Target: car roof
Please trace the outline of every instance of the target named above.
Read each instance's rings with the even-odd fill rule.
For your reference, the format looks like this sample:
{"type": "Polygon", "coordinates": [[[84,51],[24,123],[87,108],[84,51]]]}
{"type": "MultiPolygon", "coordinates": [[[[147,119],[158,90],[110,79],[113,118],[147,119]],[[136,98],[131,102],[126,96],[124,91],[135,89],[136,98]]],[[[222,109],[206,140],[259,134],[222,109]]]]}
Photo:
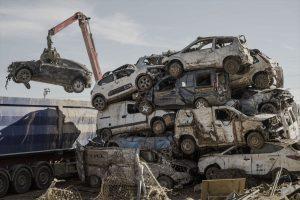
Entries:
{"type": "Polygon", "coordinates": [[[198,35],[197,40],[202,39],[207,39],[220,38],[224,39],[225,38],[237,38],[237,36],[209,36],[205,37],[199,36],[198,35]]]}

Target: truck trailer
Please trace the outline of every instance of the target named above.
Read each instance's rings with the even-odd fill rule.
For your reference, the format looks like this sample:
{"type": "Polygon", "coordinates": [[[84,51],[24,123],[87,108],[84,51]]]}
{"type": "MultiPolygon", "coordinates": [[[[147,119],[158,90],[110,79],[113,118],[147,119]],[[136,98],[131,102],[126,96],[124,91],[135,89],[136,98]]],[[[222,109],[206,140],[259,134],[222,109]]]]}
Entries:
{"type": "Polygon", "coordinates": [[[5,196],[10,188],[16,193],[24,193],[28,191],[32,185],[39,189],[44,189],[48,187],[54,177],[66,176],[77,173],[76,166],[75,147],[75,143],[78,142],[82,145],[87,144],[89,140],[95,137],[96,129],[96,120],[97,112],[88,101],[61,100],[29,98],[0,97],[0,197],[5,196]]]}

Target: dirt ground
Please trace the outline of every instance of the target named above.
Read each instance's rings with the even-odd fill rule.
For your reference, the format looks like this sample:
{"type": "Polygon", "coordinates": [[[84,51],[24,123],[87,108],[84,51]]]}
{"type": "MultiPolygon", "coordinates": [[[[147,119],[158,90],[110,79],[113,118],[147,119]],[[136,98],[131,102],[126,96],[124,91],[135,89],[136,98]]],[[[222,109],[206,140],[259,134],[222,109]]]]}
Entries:
{"type": "MultiPolygon", "coordinates": [[[[57,186],[61,188],[66,188],[70,187],[76,189],[81,195],[84,200],[88,200],[97,197],[97,196],[99,192],[97,189],[88,187],[88,186],[82,183],[77,179],[70,179],[63,183],[59,183],[57,186]]],[[[196,192],[194,192],[194,186],[186,186],[185,188],[181,189],[176,189],[169,193],[169,197],[173,200],[183,200],[189,198],[196,199],[200,199],[200,191],[196,192]]],[[[20,194],[18,195],[10,193],[5,197],[0,199],[7,200],[30,200],[35,199],[42,195],[47,190],[37,190],[33,188],[28,192],[24,194],[20,194]]]]}

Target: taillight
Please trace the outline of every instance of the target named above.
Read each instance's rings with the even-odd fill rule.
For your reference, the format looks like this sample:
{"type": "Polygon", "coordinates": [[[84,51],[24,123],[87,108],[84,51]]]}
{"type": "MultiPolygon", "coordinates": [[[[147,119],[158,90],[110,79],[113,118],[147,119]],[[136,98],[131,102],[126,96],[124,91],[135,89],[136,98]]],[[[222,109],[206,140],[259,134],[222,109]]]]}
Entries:
{"type": "Polygon", "coordinates": [[[285,157],[287,157],[294,160],[299,160],[300,162],[300,156],[294,155],[288,155],[285,157]]]}

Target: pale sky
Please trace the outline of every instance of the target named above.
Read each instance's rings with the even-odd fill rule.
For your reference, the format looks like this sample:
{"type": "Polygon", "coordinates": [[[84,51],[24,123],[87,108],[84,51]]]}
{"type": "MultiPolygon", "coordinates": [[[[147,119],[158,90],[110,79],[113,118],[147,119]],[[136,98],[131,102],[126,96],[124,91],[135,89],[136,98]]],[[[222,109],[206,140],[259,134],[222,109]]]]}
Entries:
{"type": "MultiPolygon", "coordinates": [[[[234,35],[245,34],[250,48],[257,48],[280,63],[284,70],[285,80],[285,87],[291,90],[299,104],[300,100],[300,1],[296,0],[257,0],[245,1],[241,0],[179,1],[170,0],[160,1],[132,0],[98,1],[87,0],[83,1],[67,0],[36,1],[32,0],[0,0],[0,96],[36,97],[42,98],[44,88],[50,88],[51,92],[47,98],[74,99],[89,100],[91,88],[80,94],[67,94],[62,87],[35,82],[31,82],[32,89],[28,90],[21,84],[10,82],[7,91],[4,87],[7,67],[12,61],[37,60],[46,46],[46,37],[48,29],[72,15],[77,11],[81,11],[91,18],[91,27],[99,57],[102,73],[127,63],[135,63],[139,57],[168,50],[180,50],[192,41],[198,36],[225,35],[234,35]]],[[[54,45],[62,57],[73,60],[86,65],[90,69],[90,64],[78,24],[76,23],[54,36],[54,45]]]]}

